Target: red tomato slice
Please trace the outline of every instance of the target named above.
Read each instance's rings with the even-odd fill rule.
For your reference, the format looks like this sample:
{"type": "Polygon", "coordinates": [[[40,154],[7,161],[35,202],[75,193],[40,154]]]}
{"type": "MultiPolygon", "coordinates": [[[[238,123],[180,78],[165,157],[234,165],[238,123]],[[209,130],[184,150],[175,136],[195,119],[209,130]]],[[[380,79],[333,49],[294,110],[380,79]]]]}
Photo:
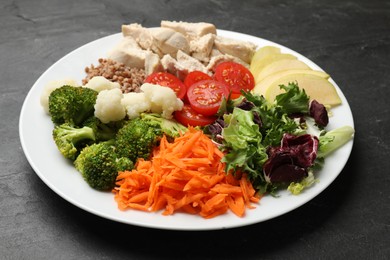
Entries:
{"type": "Polygon", "coordinates": [[[174,116],[177,121],[182,124],[186,126],[205,126],[210,124],[214,122],[217,118],[218,117],[212,116],[205,116],[196,112],[192,109],[190,105],[185,104],[182,110],[180,111],[175,111],[174,116]]]}
{"type": "Polygon", "coordinates": [[[240,90],[242,89],[248,91],[254,88],[255,84],[254,78],[251,72],[244,66],[238,63],[232,62],[223,62],[218,64],[215,70],[214,78],[218,81],[222,82],[229,86],[232,93],[241,93],[240,90]]]}
{"type": "Polygon", "coordinates": [[[186,77],[184,81],[185,86],[188,88],[195,83],[204,80],[212,80],[212,77],[207,74],[200,71],[191,71],[186,77]]]}
{"type": "Polygon", "coordinates": [[[190,86],[187,91],[187,97],[192,109],[201,114],[208,116],[215,115],[219,108],[224,97],[227,98],[229,94],[229,89],[224,83],[213,80],[204,80],[196,83],[190,86]]]}
{"type": "Polygon", "coordinates": [[[186,93],[186,88],[183,82],[175,76],[169,73],[165,72],[157,72],[149,75],[145,80],[146,83],[157,84],[157,85],[169,87],[174,90],[178,98],[183,99],[186,93]]]}

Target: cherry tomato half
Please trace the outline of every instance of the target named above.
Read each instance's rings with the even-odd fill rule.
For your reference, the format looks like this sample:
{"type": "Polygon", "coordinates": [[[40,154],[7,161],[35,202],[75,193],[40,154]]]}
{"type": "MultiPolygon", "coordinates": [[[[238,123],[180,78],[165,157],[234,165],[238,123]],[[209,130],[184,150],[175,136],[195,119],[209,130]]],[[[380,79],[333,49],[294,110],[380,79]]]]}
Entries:
{"type": "Polygon", "coordinates": [[[182,109],[181,111],[175,111],[174,116],[177,121],[182,124],[186,126],[190,125],[191,126],[205,126],[210,124],[214,122],[217,118],[218,117],[212,116],[205,116],[196,112],[192,109],[190,105],[186,104],[185,104],[182,109]]]}
{"type": "Polygon", "coordinates": [[[186,88],[184,84],[180,79],[173,75],[169,73],[165,72],[157,72],[149,75],[145,80],[146,83],[157,84],[157,85],[169,87],[174,90],[178,98],[183,99],[186,93],[186,88]]]}
{"type": "Polygon", "coordinates": [[[213,80],[204,80],[196,83],[190,86],[187,91],[187,97],[192,109],[201,114],[208,116],[215,115],[219,108],[224,97],[227,98],[229,94],[229,89],[224,83],[213,80]]]}
{"type": "Polygon", "coordinates": [[[218,64],[215,70],[214,79],[221,82],[225,83],[230,89],[234,93],[238,93],[239,95],[241,89],[248,91],[254,88],[255,84],[254,78],[251,72],[244,66],[238,63],[232,62],[223,62],[218,64]]]}
{"type": "Polygon", "coordinates": [[[204,80],[212,80],[212,77],[207,74],[200,71],[191,71],[186,77],[184,81],[185,86],[188,88],[195,83],[204,80]]]}

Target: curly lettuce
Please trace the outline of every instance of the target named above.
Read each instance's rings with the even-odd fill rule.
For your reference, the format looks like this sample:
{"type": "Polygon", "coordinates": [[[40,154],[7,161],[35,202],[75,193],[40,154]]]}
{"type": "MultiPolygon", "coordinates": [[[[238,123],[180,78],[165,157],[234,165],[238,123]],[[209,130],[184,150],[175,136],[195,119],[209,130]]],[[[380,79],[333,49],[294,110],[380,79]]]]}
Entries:
{"type": "Polygon", "coordinates": [[[226,171],[228,172],[231,170],[235,171],[238,169],[243,170],[249,173],[253,179],[257,178],[262,176],[257,169],[260,169],[268,157],[266,153],[266,148],[261,144],[262,136],[259,130],[259,125],[254,122],[254,117],[253,113],[236,107],[231,114],[227,114],[224,116],[225,128],[223,128],[222,133],[224,143],[224,147],[227,152],[223,160],[226,164],[226,171]]]}

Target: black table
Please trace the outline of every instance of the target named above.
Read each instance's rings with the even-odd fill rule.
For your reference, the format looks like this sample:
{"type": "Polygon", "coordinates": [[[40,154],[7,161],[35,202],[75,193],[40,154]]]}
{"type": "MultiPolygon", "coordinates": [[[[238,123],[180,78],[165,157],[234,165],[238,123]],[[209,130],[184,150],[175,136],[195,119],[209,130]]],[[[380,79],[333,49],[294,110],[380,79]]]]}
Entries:
{"type": "Polygon", "coordinates": [[[144,259],[181,259],[185,258],[212,259],[390,259],[390,188],[390,143],[387,135],[390,129],[388,99],[390,95],[390,3],[384,0],[326,1],[229,1],[134,1],[106,0],[92,1],[3,0],[0,4],[0,70],[1,84],[0,109],[0,259],[121,259],[125,258],[144,259]],[[220,29],[236,31],[268,39],[286,46],[306,56],[328,72],[338,84],[347,98],[354,115],[356,134],[352,154],[346,166],[334,183],[312,201],[287,214],[262,223],[235,229],[204,232],[183,232],[150,229],[113,222],[86,212],[64,200],[44,184],[29,165],[21,147],[18,131],[20,109],[29,90],[38,77],[54,62],[77,47],[104,36],[119,32],[121,24],[137,22],[147,27],[158,26],[161,20],[204,21],[213,23],[220,29]]]}

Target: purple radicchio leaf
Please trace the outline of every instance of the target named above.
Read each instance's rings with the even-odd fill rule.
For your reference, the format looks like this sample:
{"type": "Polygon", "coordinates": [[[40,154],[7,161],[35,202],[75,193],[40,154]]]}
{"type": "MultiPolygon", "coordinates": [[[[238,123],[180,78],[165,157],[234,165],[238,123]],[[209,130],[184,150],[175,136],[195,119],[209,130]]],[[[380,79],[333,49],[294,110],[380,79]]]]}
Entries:
{"type": "Polygon", "coordinates": [[[314,164],[318,147],[318,138],[308,134],[297,136],[285,133],[282,139],[281,146],[269,148],[267,152],[269,156],[263,167],[266,180],[272,183],[288,183],[301,181],[303,178],[308,176],[308,168],[314,164]]]}
{"type": "Polygon", "coordinates": [[[254,103],[244,98],[241,102],[241,103],[236,106],[237,107],[243,110],[249,111],[254,107],[255,107],[254,103]]]}
{"type": "Polygon", "coordinates": [[[300,166],[305,167],[309,167],[313,165],[316,158],[318,147],[319,141],[317,137],[312,135],[307,134],[298,136],[290,134],[284,134],[281,143],[281,148],[288,150],[292,154],[294,154],[294,158],[296,159],[296,163],[300,166]]]}
{"type": "Polygon", "coordinates": [[[329,120],[327,111],[324,105],[320,103],[315,100],[313,100],[310,102],[309,111],[309,115],[314,118],[315,121],[317,125],[324,127],[328,125],[329,120]]]}
{"type": "Polygon", "coordinates": [[[254,115],[253,122],[255,123],[260,126],[258,127],[261,128],[263,127],[263,123],[260,116],[258,112],[254,111],[253,112],[253,117],[254,115]]]}
{"type": "Polygon", "coordinates": [[[213,137],[214,135],[214,139],[215,138],[217,142],[222,142],[223,138],[222,135],[222,131],[225,125],[225,123],[223,119],[222,118],[218,118],[214,123],[209,125],[208,128],[208,130],[213,137]]]}

